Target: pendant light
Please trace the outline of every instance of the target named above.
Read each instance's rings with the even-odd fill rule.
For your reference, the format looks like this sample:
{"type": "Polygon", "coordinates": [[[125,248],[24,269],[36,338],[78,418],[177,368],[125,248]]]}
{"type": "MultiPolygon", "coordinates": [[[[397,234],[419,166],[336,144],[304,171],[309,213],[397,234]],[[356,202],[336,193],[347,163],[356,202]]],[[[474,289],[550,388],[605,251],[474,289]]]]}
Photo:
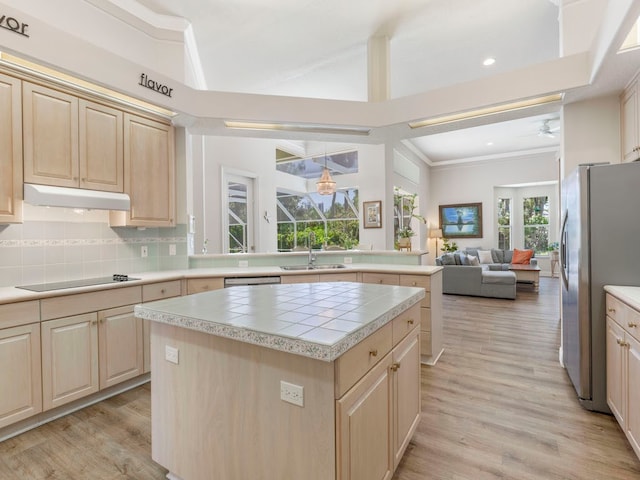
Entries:
{"type": "Polygon", "coordinates": [[[325,164],[323,170],[322,175],[320,179],[317,183],[317,190],[318,194],[323,195],[332,195],[335,191],[336,182],[333,180],[327,167],[327,160],[326,153],[324,158],[325,164]]]}

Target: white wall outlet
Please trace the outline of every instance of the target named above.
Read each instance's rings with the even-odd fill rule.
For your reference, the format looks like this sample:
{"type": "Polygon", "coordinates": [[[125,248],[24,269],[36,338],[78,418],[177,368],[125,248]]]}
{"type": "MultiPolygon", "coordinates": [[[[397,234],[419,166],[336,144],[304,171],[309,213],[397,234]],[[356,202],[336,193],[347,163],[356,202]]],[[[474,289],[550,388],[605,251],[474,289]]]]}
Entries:
{"type": "Polygon", "coordinates": [[[304,387],[286,382],[285,381],[281,381],[280,389],[281,399],[286,402],[302,407],[304,406],[304,387]]]}
{"type": "Polygon", "coordinates": [[[169,255],[171,256],[175,256],[176,254],[176,245],[174,244],[170,244],[169,247],[169,255]]]}
{"type": "Polygon", "coordinates": [[[165,345],[165,360],[171,363],[178,365],[179,363],[179,352],[178,348],[172,347],[168,345],[165,345]]]}
{"type": "Polygon", "coordinates": [[[246,260],[240,260],[238,264],[238,266],[244,268],[248,267],[248,261],[246,260]]]}
{"type": "Polygon", "coordinates": [[[144,258],[148,257],[148,247],[146,246],[141,246],[141,257],[144,258]]]}
{"type": "Polygon", "coordinates": [[[346,264],[352,264],[352,257],[344,257],[344,259],[343,263],[346,264]]]}

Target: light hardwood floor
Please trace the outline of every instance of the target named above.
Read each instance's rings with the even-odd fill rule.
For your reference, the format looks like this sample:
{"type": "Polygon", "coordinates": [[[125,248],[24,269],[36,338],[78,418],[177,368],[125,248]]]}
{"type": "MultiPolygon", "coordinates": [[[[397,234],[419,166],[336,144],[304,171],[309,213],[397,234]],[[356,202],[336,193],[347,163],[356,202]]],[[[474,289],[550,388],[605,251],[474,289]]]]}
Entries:
{"type": "MultiPolygon", "coordinates": [[[[422,420],[393,480],[482,480],[486,479],[543,480],[640,480],[640,465],[613,417],[589,412],[580,407],[565,372],[558,364],[559,333],[557,279],[541,278],[540,294],[520,289],[516,301],[452,296],[444,296],[445,351],[436,367],[422,367],[422,420]]],[[[13,480],[41,479],[60,480],[106,479],[162,480],[167,472],[150,459],[149,385],[145,385],[6,441],[0,444],[0,479],[13,480]]]]}

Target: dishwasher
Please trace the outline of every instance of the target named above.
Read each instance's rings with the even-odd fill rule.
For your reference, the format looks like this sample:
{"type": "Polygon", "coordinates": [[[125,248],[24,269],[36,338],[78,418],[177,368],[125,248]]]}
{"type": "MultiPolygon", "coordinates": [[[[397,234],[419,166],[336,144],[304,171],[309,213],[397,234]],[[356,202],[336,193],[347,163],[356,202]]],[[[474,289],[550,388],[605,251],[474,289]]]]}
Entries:
{"type": "Polygon", "coordinates": [[[224,287],[226,288],[236,286],[268,285],[271,284],[281,284],[281,276],[267,276],[265,277],[228,277],[224,278],[224,287]]]}

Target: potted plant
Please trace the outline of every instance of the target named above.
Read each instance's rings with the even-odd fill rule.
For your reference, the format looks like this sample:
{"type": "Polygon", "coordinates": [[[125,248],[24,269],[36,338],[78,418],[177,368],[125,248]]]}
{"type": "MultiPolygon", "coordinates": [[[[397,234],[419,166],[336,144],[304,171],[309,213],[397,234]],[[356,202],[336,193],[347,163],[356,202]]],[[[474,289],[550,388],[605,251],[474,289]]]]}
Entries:
{"type": "Polygon", "coordinates": [[[458,247],[456,243],[445,238],[443,238],[443,244],[441,249],[443,253],[452,253],[456,251],[457,251],[458,247]]]}
{"type": "MultiPolygon", "coordinates": [[[[403,216],[403,219],[409,218],[409,222],[414,218],[426,224],[426,219],[422,216],[416,213],[415,210],[417,207],[416,202],[417,194],[402,194],[399,189],[396,188],[394,194],[394,204],[399,216],[403,216]]],[[[398,247],[409,247],[411,244],[411,238],[417,234],[412,229],[410,223],[398,230],[397,235],[398,239],[397,243],[398,247]]]]}
{"type": "Polygon", "coordinates": [[[410,226],[406,226],[408,227],[403,228],[398,231],[398,247],[409,247],[411,244],[411,237],[415,236],[416,233],[412,230],[410,226]]]}

